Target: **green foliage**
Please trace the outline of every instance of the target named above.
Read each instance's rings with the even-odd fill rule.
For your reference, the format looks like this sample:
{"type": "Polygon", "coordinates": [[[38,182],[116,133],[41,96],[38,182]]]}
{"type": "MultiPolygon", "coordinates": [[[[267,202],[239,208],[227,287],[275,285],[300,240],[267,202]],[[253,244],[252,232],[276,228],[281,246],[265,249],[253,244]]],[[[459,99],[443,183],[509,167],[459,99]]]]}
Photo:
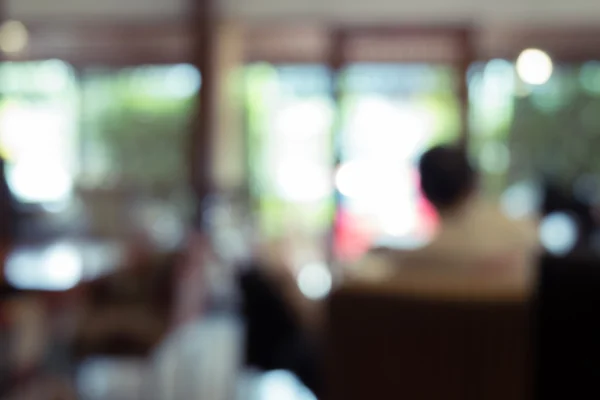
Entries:
{"type": "Polygon", "coordinates": [[[101,148],[103,156],[107,158],[109,165],[104,173],[117,176],[119,184],[137,187],[150,190],[154,187],[167,187],[176,188],[184,185],[187,178],[187,165],[186,158],[189,137],[190,111],[193,101],[192,97],[177,98],[163,94],[159,85],[161,81],[134,82],[130,73],[107,73],[89,76],[83,81],[84,101],[84,131],[83,140],[86,146],[101,148]],[[158,86],[154,91],[143,90],[153,86],[158,86]]]}
{"type": "MultiPolygon", "coordinates": [[[[535,88],[529,96],[515,99],[515,116],[510,132],[510,144],[513,154],[515,174],[522,175],[543,175],[552,177],[560,185],[569,185],[582,174],[600,174],[600,160],[595,154],[600,145],[600,98],[598,93],[590,90],[585,86],[580,67],[566,65],[557,67],[551,81],[543,87],[535,88]]],[[[596,74],[600,74],[600,67],[596,66],[596,74]]]]}

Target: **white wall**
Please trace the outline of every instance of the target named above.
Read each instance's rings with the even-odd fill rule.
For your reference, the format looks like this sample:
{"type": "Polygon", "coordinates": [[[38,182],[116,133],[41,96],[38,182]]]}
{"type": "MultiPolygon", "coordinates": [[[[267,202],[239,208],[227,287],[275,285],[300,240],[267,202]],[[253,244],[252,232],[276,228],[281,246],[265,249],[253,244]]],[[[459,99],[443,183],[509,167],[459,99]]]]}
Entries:
{"type": "Polygon", "coordinates": [[[558,21],[568,23],[575,21],[592,22],[600,21],[600,3],[596,0],[416,0],[243,0],[221,0],[227,14],[256,19],[299,16],[306,18],[316,17],[321,20],[329,21],[333,20],[358,22],[362,21],[369,22],[450,22],[470,20],[484,23],[490,21],[502,22],[515,20],[519,21],[530,20],[537,21],[541,23],[558,21]]]}
{"type": "Polygon", "coordinates": [[[24,20],[42,20],[55,18],[61,20],[77,18],[87,19],[108,19],[113,18],[138,20],[164,18],[171,19],[185,14],[185,9],[191,0],[4,0],[6,4],[6,12],[10,18],[24,20]]]}
{"type": "MultiPolygon", "coordinates": [[[[315,19],[321,21],[382,22],[449,22],[470,20],[482,23],[495,22],[533,20],[541,23],[558,21],[567,23],[600,21],[600,3],[596,0],[395,0],[219,0],[224,16],[258,20],[280,18],[315,19]]],[[[26,20],[48,18],[66,19],[71,18],[104,18],[141,19],[172,18],[185,15],[185,11],[192,0],[5,0],[9,17],[26,20]]]]}

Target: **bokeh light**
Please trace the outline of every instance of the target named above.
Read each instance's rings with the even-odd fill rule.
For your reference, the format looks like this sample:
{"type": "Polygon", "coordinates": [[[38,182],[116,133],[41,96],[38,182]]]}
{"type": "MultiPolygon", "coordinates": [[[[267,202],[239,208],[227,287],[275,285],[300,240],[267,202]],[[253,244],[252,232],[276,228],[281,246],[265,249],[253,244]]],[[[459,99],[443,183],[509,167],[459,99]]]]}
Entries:
{"type": "Polygon", "coordinates": [[[287,371],[280,370],[276,370],[265,373],[261,378],[258,385],[258,398],[265,400],[316,400],[316,397],[307,389],[303,386],[296,376],[287,371]]]}
{"type": "Polygon", "coordinates": [[[298,159],[296,160],[290,160],[281,164],[276,174],[276,182],[278,194],[285,200],[297,202],[313,202],[325,198],[331,194],[331,183],[328,174],[323,170],[322,166],[309,160],[298,159]]]}
{"type": "Polygon", "coordinates": [[[509,217],[515,219],[527,218],[533,216],[541,206],[542,197],[540,188],[534,184],[527,182],[519,182],[509,187],[501,196],[501,203],[502,211],[509,217]]]}
{"type": "Polygon", "coordinates": [[[29,39],[29,34],[24,24],[18,21],[5,21],[0,27],[0,50],[9,54],[21,53],[27,46],[29,39]]]}
{"type": "Polygon", "coordinates": [[[327,296],[331,290],[332,284],[332,276],[326,264],[318,262],[305,265],[300,271],[297,279],[300,290],[308,299],[318,300],[327,296]]]}
{"type": "Polygon", "coordinates": [[[367,175],[365,171],[365,166],[361,163],[354,161],[344,163],[339,167],[335,176],[335,185],[341,194],[347,197],[356,197],[365,191],[365,178],[367,175]]]}
{"type": "Polygon", "coordinates": [[[553,62],[549,55],[543,51],[538,49],[525,49],[520,55],[517,60],[516,67],[517,72],[520,78],[525,82],[532,85],[543,85],[549,80],[553,72],[553,62]]]}
{"type": "Polygon", "coordinates": [[[564,212],[556,212],[550,214],[542,220],[539,230],[540,238],[541,243],[547,251],[554,255],[563,256],[568,254],[574,247],[578,239],[578,227],[574,218],[570,215],[564,212]]]}
{"type": "Polygon", "coordinates": [[[53,165],[49,162],[43,165],[43,161],[32,159],[28,159],[17,163],[9,168],[6,178],[11,191],[19,200],[27,203],[50,202],[59,202],[64,201],[70,197],[73,187],[73,182],[69,172],[57,165],[53,165]]]}
{"type": "Polygon", "coordinates": [[[41,252],[32,250],[27,248],[19,249],[12,253],[7,260],[5,273],[7,281],[15,288],[27,290],[64,291],[75,287],[83,277],[83,262],[81,254],[74,246],[64,243],[58,243],[41,252]]]}
{"type": "Polygon", "coordinates": [[[494,174],[498,174],[505,173],[508,169],[510,162],[510,152],[508,148],[505,144],[497,142],[488,142],[481,148],[479,163],[482,169],[486,172],[494,174]]]}

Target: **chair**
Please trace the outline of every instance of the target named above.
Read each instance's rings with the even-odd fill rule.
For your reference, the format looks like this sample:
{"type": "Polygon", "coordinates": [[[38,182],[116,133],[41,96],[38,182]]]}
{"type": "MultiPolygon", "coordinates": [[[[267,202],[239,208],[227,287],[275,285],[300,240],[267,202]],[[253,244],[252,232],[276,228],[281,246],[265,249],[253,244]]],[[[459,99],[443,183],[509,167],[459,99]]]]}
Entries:
{"type": "Polygon", "coordinates": [[[536,341],[536,390],[538,399],[565,399],[600,398],[600,315],[600,259],[587,257],[571,257],[563,259],[546,257],[542,260],[538,290],[536,341]]]}
{"type": "Polygon", "coordinates": [[[498,292],[462,294],[458,291],[453,293],[404,291],[391,284],[359,284],[346,287],[333,294],[329,306],[328,352],[327,357],[328,377],[327,400],[409,399],[414,400],[523,400],[532,398],[533,382],[530,334],[530,310],[528,296],[518,293],[498,292]]]}
{"type": "Polygon", "coordinates": [[[77,357],[81,359],[94,355],[131,356],[147,356],[168,332],[175,294],[173,293],[174,275],[180,257],[178,253],[154,257],[140,272],[134,267],[120,271],[112,275],[90,283],[88,290],[88,301],[75,342],[75,352],[77,357]]]}

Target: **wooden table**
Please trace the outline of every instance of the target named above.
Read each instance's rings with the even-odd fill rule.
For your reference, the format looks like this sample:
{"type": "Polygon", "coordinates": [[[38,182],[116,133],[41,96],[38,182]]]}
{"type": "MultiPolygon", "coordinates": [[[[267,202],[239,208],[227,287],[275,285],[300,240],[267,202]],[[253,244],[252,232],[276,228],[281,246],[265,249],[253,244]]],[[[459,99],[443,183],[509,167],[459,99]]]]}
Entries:
{"type": "Polygon", "coordinates": [[[73,240],[58,240],[41,244],[16,244],[12,246],[4,246],[0,251],[0,258],[3,262],[2,274],[0,282],[17,290],[26,291],[61,292],[70,290],[85,282],[89,282],[112,273],[125,264],[126,246],[120,243],[105,241],[73,240]]]}
{"type": "Polygon", "coordinates": [[[0,391],[11,389],[34,377],[48,360],[49,354],[56,346],[58,342],[65,342],[75,329],[77,310],[82,306],[88,283],[115,272],[125,264],[125,247],[117,243],[79,240],[58,240],[41,244],[18,244],[0,246],[0,284],[2,288],[0,300],[0,321],[2,336],[1,340],[8,350],[2,354],[3,375],[8,377],[0,391]]]}
{"type": "MultiPolygon", "coordinates": [[[[94,283],[132,266],[133,245],[116,243],[80,240],[59,240],[48,243],[32,245],[24,244],[0,247],[0,282],[17,304],[28,303],[36,316],[16,324],[8,317],[3,330],[11,332],[10,337],[17,345],[11,346],[26,349],[37,349],[36,354],[25,354],[24,359],[29,360],[22,366],[18,361],[17,376],[31,375],[30,371],[42,362],[47,362],[47,349],[56,347],[56,342],[69,343],[68,339],[74,329],[72,321],[74,315],[85,315],[80,311],[94,283]],[[37,342],[36,347],[19,340],[27,336],[29,332],[38,332],[37,336],[28,339],[29,342],[37,342]]],[[[185,247],[184,257],[176,268],[174,279],[175,295],[169,332],[186,326],[201,315],[206,294],[204,267],[210,260],[206,239],[200,234],[191,234],[185,247]]],[[[0,301],[0,308],[10,303],[0,301]]]]}

